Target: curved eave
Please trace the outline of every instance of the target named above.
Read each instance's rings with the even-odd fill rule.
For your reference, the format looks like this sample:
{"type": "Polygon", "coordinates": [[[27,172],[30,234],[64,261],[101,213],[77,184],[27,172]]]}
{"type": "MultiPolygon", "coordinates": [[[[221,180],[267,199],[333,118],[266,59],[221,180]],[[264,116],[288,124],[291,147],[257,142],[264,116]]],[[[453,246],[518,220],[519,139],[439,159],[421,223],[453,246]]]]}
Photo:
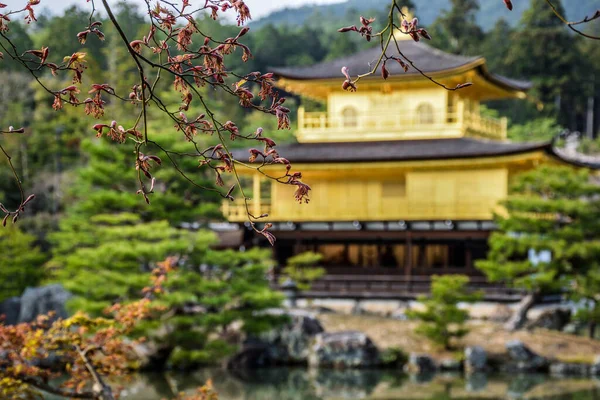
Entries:
{"type": "MultiPolygon", "coordinates": [[[[279,149],[282,155],[295,164],[312,165],[325,165],[363,163],[373,164],[404,163],[419,165],[421,163],[436,163],[452,161],[465,162],[469,160],[497,160],[501,158],[540,156],[546,154],[550,142],[522,144],[515,144],[466,138],[452,139],[368,142],[361,143],[353,142],[303,143],[284,145],[279,149]]],[[[234,153],[235,158],[242,159],[246,157],[248,153],[237,149],[234,153]]]]}
{"type": "MultiPolygon", "coordinates": [[[[344,77],[340,70],[339,75],[332,75],[310,76],[299,74],[295,74],[286,72],[286,68],[275,68],[268,68],[277,78],[298,81],[320,81],[343,80],[344,77]]],[[[455,67],[433,71],[425,71],[425,74],[432,76],[440,76],[453,75],[468,71],[478,66],[485,64],[485,59],[481,57],[474,60],[455,67]]],[[[425,79],[422,74],[416,71],[411,71],[404,73],[390,73],[388,81],[396,79],[414,79],[416,78],[425,79]]],[[[361,79],[364,80],[381,79],[380,75],[380,69],[378,68],[373,74],[361,79]]]]}
{"type": "Polygon", "coordinates": [[[532,83],[528,81],[522,81],[505,77],[497,74],[491,73],[485,63],[479,67],[481,75],[485,77],[488,81],[510,92],[517,94],[515,97],[525,97],[525,93],[533,87],[532,83]]]}
{"type": "Polygon", "coordinates": [[[547,154],[554,159],[560,162],[577,167],[590,169],[595,170],[600,170],[600,158],[588,156],[583,154],[578,153],[574,155],[568,154],[552,145],[550,145],[546,150],[547,154]]]}
{"type": "MultiPolygon", "coordinates": [[[[425,73],[428,77],[452,87],[459,83],[474,81],[475,85],[480,84],[487,86],[491,93],[481,100],[489,100],[508,97],[525,98],[527,89],[531,88],[531,83],[514,80],[490,73],[486,66],[484,57],[453,68],[425,73]]],[[[285,73],[280,70],[272,69],[277,79],[276,85],[286,91],[318,99],[324,99],[330,91],[342,91],[341,86],[344,78],[340,71],[339,76],[333,76],[310,77],[285,73]]],[[[359,84],[359,91],[361,85],[366,86],[392,85],[403,82],[431,84],[428,78],[417,72],[410,72],[399,74],[394,74],[384,81],[377,72],[360,80],[359,84]]],[[[463,91],[469,91],[466,87],[463,91]]]]}

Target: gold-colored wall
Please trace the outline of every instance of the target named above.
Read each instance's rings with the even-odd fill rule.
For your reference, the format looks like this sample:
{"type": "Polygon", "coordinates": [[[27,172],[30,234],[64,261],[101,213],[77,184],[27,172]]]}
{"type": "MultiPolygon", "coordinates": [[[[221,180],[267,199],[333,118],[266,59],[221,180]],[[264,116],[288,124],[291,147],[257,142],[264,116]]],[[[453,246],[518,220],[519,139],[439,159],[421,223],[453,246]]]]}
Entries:
{"type": "Polygon", "coordinates": [[[366,177],[350,179],[320,178],[311,178],[309,173],[305,179],[312,187],[311,203],[299,205],[292,196],[293,188],[278,184],[272,185],[271,211],[270,221],[333,221],[429,220],[449,220],[491,219],[498,202],[507,196],[508,168],[487,168],[476,170],[468,170],[454,169],[399,172],[396,176],[378,179],[376,174],[370,179],[366,177]]]}

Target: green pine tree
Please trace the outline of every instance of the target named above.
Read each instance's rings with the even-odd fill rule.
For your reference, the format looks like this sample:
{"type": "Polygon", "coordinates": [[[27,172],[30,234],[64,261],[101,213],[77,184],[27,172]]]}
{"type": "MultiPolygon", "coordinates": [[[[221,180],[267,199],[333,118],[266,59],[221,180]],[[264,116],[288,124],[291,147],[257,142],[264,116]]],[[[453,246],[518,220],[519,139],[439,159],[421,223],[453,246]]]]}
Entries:
{"type": "Polygon", "coordinates": [[[589,171],[555,166],[536,169],[518,176],[513,185],[511,194],[503,204],[506,212],[495,217],[499,229],[491,235],[489,241],[490,249],[487,259],[477,262],[477,267],[484,272],[491,281],[500,281],[517,288],[525,289],[529,294],[509,326],[512,330],[524,324],[527,312],[544,294],[565,292],[570,295],[574,295],[573,282],[577,279],[593,279],[593,274],[600,266],[600,187],[591,183],[589,171]],[[551,257],[540,257],[545,254],[551,257]]]}
{"type": "Polygon", "coordinates": [[[464,336],[469,332],[465,325],[469,317],[469,312],[458,307],[458,303],[467,303],[477,301],[481,296],[477,293],[468,293],[466,286],[470,280],[467,276],[459,275],[446,275],[442,276],[432,276],[431,295],[419,297],[419,301],[423,303],[425,309],[421,311],[412,310],[407,313],[410,318],[422,321],[415,331],[447,349],[451,349],[453,340],[464,336]]]}
{"type": "MultiPolygon", "coordinates": [[[[518,27],[507,41],[512,45],[505,59],[506,73],[512,77],[530,80],[535,84],[529,96],[538,102],[538,109],[542,109],[542,116],[555,117],[559,124],[573,130],[580,130],[586,106],[587,102],[586,94],[590,93],[589,81],[590,75],[586,71],[585,56],[581,53],[578,44],[582,39],[576,35],[571,35],[560,20],[554,14],[545,0],[531,0],[530,7],[523,15],[518,27]]],[[[532,106],[527,113],[521,113],[519,123],[539,117],[532,106]]],[[[564,8],[559,0],[553,3],[564,16],[564,8]]]]}
{"type": "Polygon", "coordinates": [[[432,44],[446,52],[464,55],[475,55],[479,53],[479,49],[483,36],[483,32],[476,21],[476,14],[479,9],[479,4],[478,0],[451,0],[451,10],[445,10],[434,22],[430,28],[432,39],[432,44]]]}
{"type": "MultiPolygon", "coordinates": [[[[219,209],[221,197],[213,192],[190,189],[189,182],[182,173],[200,185],[211,187],[215,178],[198,170],[198,159],[176,155],[189,143],[169,133],[162,143],[175,153],[170,154],[177,165],[177,170],[160,148],[149,146],[142,150],[147,154],[159,154],[165,161],[151,170],[157,180],[150,207],[136,194],[137,176],[134,168],[135,154],[105,138],[84,141],[82,148],[87,157],[87,166],[77,171],[66,200],[70,205],[60,223],[59,231],[50,235],[54,255],[48,265],[53,280],[63,283],[76,296],[70,304],[71,310],[82,310],[98,315],[109,305],[139,298],[141,291],[150,284],[150,272],[156,264],[170,257],[177,257],[178,269],[169,276],[164,293],[155,300],[165,307],[164,318],[139,325],[139,334],[149,337],[164,349],[172,366],[186,367],[206,362],[214,362],[235,349],[240,333],[255,333],[271,328],[279,319],[260,311],[281,305],[282,296],[270,288],[267,275],[272,263],[269,249],[255,249],[245,252],[212,250],[217,241],[215,235],[207,230],[192,231],[182,228],[183,223],[199,223],[203,225],[212,220],[222,218],[219,209]]],[[[153,122],[151,129],[157,129],[159,122],[153,122]]]]}
{"type": "Polygon", "coordinates": [[[9,222],[6,227],[0,227],[0,302],[12,296],[20,296],[25,288],[36,286],[44,276],[44,272],[42,266],[46,258],[35,245],[35,237],[22,232],[19,227],[9,222]]]}
{"type": "Polygon", "coordinates": [[[326,274],[326,270],[323,268],[318,266],[323,257],[321,254],[312,252],[305,252],[289,258],[288,257],[287,264],[288,264],[283,270],[282,282],[288,279],[288,278],[295,282],[296,285],[299,290],[309,290],[313,282],[326,274]]]}

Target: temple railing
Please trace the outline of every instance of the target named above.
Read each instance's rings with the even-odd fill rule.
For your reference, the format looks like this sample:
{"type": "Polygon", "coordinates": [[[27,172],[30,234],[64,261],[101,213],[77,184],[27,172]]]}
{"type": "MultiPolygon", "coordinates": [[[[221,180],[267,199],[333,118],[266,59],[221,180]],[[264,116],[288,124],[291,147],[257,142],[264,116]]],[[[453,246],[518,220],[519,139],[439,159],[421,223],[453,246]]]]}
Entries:
{"type": "Polygon", "coordinates": [[[490,117],[482,116],[478,114],[468,112],[464,112],[464,126],[466,130],[478,136],[481,136],[493,139],[506,139],[507,135],[507,120],[505,117],[498,119],[490,117]]]}
{"type": "Polygon", "coordinates": [[[271,210],[271,205],[270,200],[265,199],[261,199],[258,204],[250,198],[247,203],[242,199],[237,199],[233,202],[225,200],[222,204],[221,209],[224,216],[228,221],[235,222],[242,222],[248,220],[248,212],[257,217],[264,214],[270,214],[271,210]]]}
{"type": "Polygon", "coordinates": [[[396,110],[392,112],[371,113],[365,114],[358,113],[352,116],[332,115],[327,112],[307,112],[301,107],[298,113],[298,139],[306,141],[371,140],[438,137],[480,136],[495,139],[505,139],[507,135],[507,120],[503,118],[499,119],[483,116],[477,113],[467,111],[460,105],[455,109],[434,109],[427,113],[419,112],[415,110],[396,110]]]}
{"type": "MultiPolygon", "coordinates": [[[[348,275],[329,274],[312,283],[311,288],[306,291],[301,291],[296,295],[300,298],[326,298],[349,299],[414,299],[421,295],[426,295],[430,293],[431,283],[431,276],[419,275],[415,276],[397,275],[372,275],[368,274],[348,275]]],[[[523,295],[523,290],[511,288],[501,284],[488,282],[483,276],[471,276],[468,286],[468,290],[482,292],[484,300],[507,302],[519,301],[523,295]]],[[[449,273],[440,269],[439,273],[449,273]]],[[[274,283],[274,287],[278,288],[279,284],[274,283]]]]}

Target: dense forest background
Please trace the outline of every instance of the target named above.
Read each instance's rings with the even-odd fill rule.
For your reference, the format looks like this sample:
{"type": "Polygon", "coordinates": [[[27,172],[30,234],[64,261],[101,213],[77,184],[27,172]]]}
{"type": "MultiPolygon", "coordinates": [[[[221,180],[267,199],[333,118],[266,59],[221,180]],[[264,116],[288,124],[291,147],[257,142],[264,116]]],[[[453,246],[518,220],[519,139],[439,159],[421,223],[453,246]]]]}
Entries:
{"type": "MultiPolygon", "coordinates": [[[[379,0],[346,0],[338,3],[316,7],[310,5],[294,8],[287,8],[272,13],[250,24],[257,28],[271,24],[277,26],[296,26],[310,25],[316,27],[325,20],[332,22],[328,28],[333,30],[337,23],[346,23],[354,20],[357,14],[374,13],[381,16],[385,14],[385,1],[379,0]]],[[[479,0],[480,9],[475,13],[477,23],[485,30],[491,29],[500,18],[507,18],[511,26],[516,26],[523,13],[527,10],[530,5],[528,1],[515,1],[512,13],[507,16],[506,8],[503,2],[494,0],[479,0]]],[[[423,25],[431,25],[443,11],[451,9],[454,2],[450,0],[430,0],[426,2],[415,1],[415,12],[423,25]]],[[[563,2],[567,17],[572,20],[581,19],[586,15],[592,15],[598,8],[596,0],[580,0],[563,2]]],[[[397,4],[405,4],[400,0],[397,4]]]]}
{"type": "MultiPolygon", "coordinates": [[[[197,266],[222,258],[211,250],[215,242],[214,234],[198,229],[222,218],[219,208],[221,198],[208,192],[195,190],[174,168],[163,165],[156,174],[158,181],[150,208],[137,195],[132,154],[118,145],[96,137],[91,127],[97,121],[70,106],[58,112],[51,109],[52,97],[35,85],[30,76],[6,56],[0,63],[0,125],[26,128],[25,134],[0,136],[3,146],[9,150],[28,193],[35,193],[37,197],[18,226],[0,231],[0,299],[20,293],[25,286],[58,279],[87,300],[78,306],[94,311],[115,297],[127,298],[132,287],[144,287],[139,277],[140,264],[146,272],[153,263],[176,251],[197,266]],[[118,266],[117,272],[105,270],[106,265],[118,266]],[[100,284],[108,281],[112,282],[110,289],[100,284]]],[[[434,39],[429,44],[449,53],[486,56],[491,71],[515,78],[530,80],[535,84],[528,101],[499,101],[486,105],[486,114],[509,117],[511,140],[546,140],[565,129],[585,132],[591,137],[596,135],[600,118],[600,93],[595,78],[600,70],[600,46],[573,34],[554,16],[544,0],[516,1],[516,11],[510,14],[499,0],[412,1],[402,1],[413,8],[434,39]],[[587,123],[589,114],[595,114],[593,127],[587,123]]],[[[308,65],[353,53],[372,46],[357,35],[336,33],[336,28],[357,22],[359,14],[378,17],[378,24],[384,24],[387,0],[352,0],[341,4],[281,11],[251,24],[251,32],[244,39],[255,55],[245,64],[238,58],[232,65],[240,72],[267,71],[272,66],[308,65]]],[[[7,34],[20,51],[50,47],[50,61],[79,51],[86,52],[90,73],[84,86],[94,82],[116,82],[116,91],[129,93],[128,83],[137,71],[110,24],[105,25],[106,41],[91,37],[82,46],[76,38],[88,19],[88,11],[74,6],[60,15],[41,15],[32,26],[13,22],[7,34]]],[[[260,125],[279,143],[294,141],[293,130],[276,132],[276,121],[271,116],[245,111],[232,96],[221,96],[204,87],[208,101],[220,119],[235,121],[242,131],[252,132],[260,125]]],[[[125,2],[116,6],[116,15],[129,39],[140,38],[149,30],[139,9],[125,2]]],[[[186,145],[160,112],[151,109],[148,124],[151,134],[164,136],[162,143],[175,150],[186,145]]],[[[5,159],[0,160],[0,201],[10,208],[18,203],[18,191],[5,159]]],[[[245,256],[228,254],[229,259],[240,257],[239,264],[258,268],[247,273],[257,278],[269,266],[268,255],[248,252],[245,256]]],[[[238,26],[217,23],[208,18],[200,22],[204,32],[219,37],[236,36],[238,26]]],[[[214,185],[214,176],[204,176],[196,163],[187,158],[176,161],[180,169],[191,173],[199,184],[214,185]]],[[[572,19],[593,13],[593,0],[565,2],[566,14],[572,19]]],[[[108,103],[106,115],[124,125],[134,117],[108,103]]],[[[179,101],[167,84],[157,87],[168,98],[179,101]]],[[[585,29],[600,34],[600,23],[593,22],[585,29]]],[[[62,88],[72,83],[52,80],[52,88],[62,88]]],[[[291,98],[288,103],[294,116],[297,99],[291,98]]],[[[590,137],[587,148],[599,148],[590,137]]],[[[264,307],[272,301],[265,294],[264,307]]],[[[207,146],[215,139],[205,137],[207,146]]],[[[231,146],[244,146],[236,141],[231,146]]]]}

